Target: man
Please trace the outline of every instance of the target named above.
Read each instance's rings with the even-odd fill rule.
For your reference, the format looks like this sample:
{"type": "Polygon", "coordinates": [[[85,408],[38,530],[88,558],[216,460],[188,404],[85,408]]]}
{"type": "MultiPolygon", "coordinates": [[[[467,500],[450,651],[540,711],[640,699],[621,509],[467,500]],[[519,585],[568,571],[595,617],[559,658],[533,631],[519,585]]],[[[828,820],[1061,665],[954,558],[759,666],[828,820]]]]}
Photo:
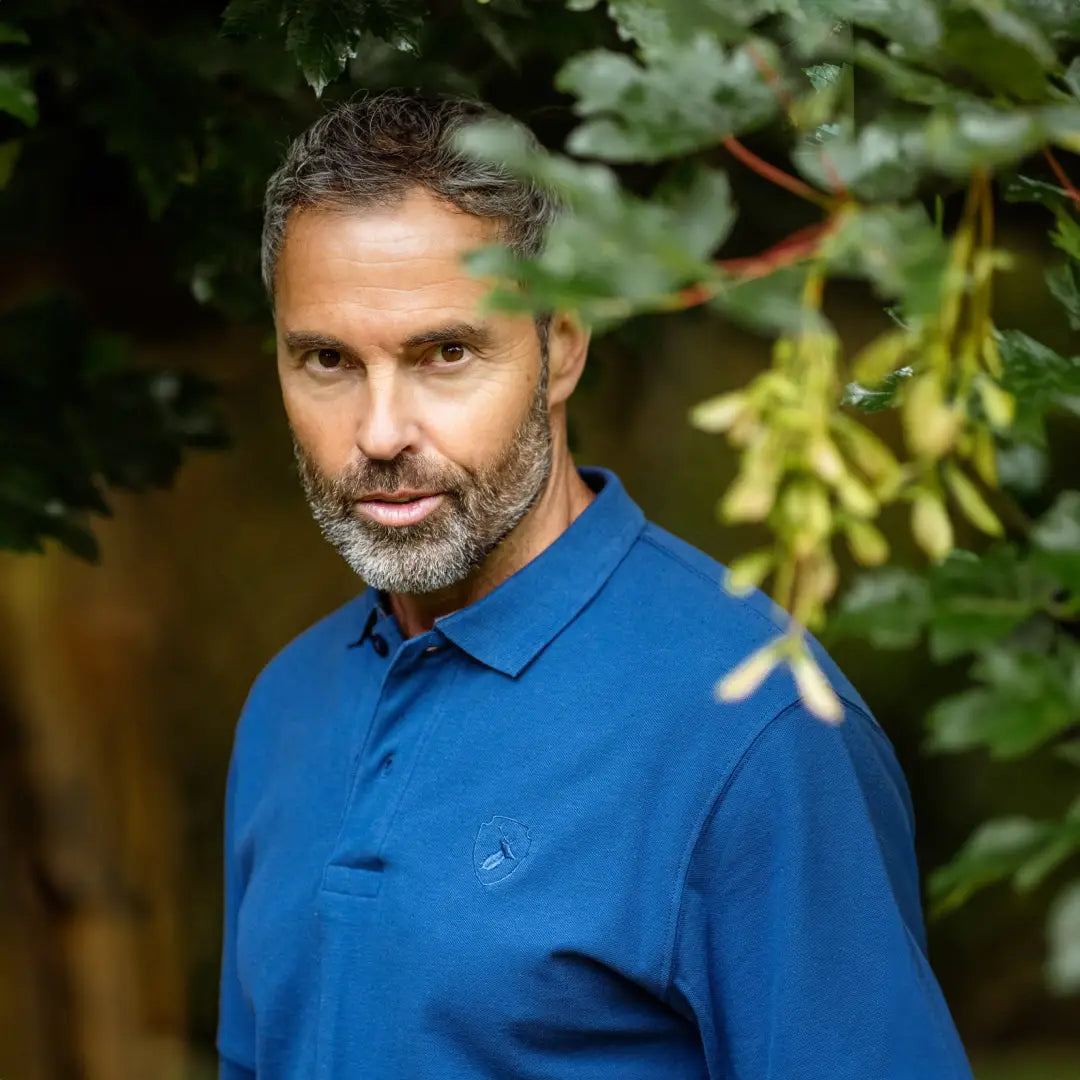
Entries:
{"type": "Polygon", "coordinates": [[[716,562],[647,521],[611,471],[575,468],[566,444],[566,405],[584,366],[589,335],[569,312],[545,319],[477,311],[487,286],[462,270],[461,253],[499,238],[527,254],[537,251],[557,208],[546,193],[455,154],[455,134],[481,107],[392,94],[337,108],[296,140],[267,189],[263,259],[275,313],[279,374],[303,485],[321,529],[369,588],[293,641],[256,680],[237,730],[227,789],[225,931],[218,1042],[223,1078],[270,1080],[955,1080],[971,1074],[926,956],[908,792],[888,741],[853,688],[823,653],[821,659],[846,708],[836,728],[815,720],[781,672],[744,704],[717,704],[716,679],[781,628],[767,600],[726,595],[716,562]]]}

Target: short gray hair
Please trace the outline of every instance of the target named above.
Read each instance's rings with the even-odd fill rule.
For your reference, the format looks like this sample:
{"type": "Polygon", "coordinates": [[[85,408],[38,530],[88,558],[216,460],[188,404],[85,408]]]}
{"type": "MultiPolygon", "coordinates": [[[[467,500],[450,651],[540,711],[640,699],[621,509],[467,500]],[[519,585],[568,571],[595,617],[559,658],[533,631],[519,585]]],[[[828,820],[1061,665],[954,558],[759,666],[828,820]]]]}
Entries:
{"type": "MultiPolygon", "coordinates": [[[[303,209],[346,209],[393,205],[411,189],[421,186],[463,211],[499,223],[499,239],[525,258],[538,254],[561,207],[555,194],[494,164],[474,161],[457,152],[455,138],[461,127],[478,120],[505,117],[479,101],[457,98],[434,98],[401,91],[390,91],[335,106],[292,142],[280,167],[270,176],[265,193],[261,256],[262,278],[272,305],[275,273],[290,213],[303,209]]],[[[526,130],[526,137],[535,145],[535,137],[526,130]]]]}

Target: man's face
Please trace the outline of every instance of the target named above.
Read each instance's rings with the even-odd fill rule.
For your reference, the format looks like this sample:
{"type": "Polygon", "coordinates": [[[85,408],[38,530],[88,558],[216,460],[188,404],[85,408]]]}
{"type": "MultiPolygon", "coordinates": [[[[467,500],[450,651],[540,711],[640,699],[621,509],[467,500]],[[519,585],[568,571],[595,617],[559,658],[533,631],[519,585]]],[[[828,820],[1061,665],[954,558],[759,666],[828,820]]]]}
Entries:
{"type": "Polygon", "coordinates": [[[543,492],[551,468],[546,359],[532,318],[498,313],[479,318],[476,307],[489,286],[465,273],[459,259],[466,250],[495,240],[493,224],[460,212],[418,188],[393,208],[343,212],[304,211],[291,215],[277,269],[275,299],[279,375],[305,493],[323,533],[368,585],[394,593],[428,593],[462,582],[525,515],[543,492]]]}

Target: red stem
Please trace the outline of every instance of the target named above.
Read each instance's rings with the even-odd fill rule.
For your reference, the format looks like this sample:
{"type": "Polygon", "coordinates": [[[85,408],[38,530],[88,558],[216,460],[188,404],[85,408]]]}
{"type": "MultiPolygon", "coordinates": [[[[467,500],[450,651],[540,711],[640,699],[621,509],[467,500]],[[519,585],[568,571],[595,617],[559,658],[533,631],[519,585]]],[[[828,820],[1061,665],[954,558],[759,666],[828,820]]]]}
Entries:
{"type": "MultiPolygon", "coordinates": [[[[751,43],[747,43],[746,50],[767,83],[772,87],[788,116],[792,117],[795,103],[793,97],[785,88],[779,74],[751,43]]],[[[841,197],[846,196],[846,188],[826,149],[821,153],[821,162],[827,173],[836,194],[841,197]]]]}
{"type": "Polygon", "coordinates": [[[832,209],[832,201],[830,197],[818,191],[802,181],[765,161],[747,148],[735,136],[727,136],[722,141],[725,148],[735,157],[758,175],[802,198],[828,209],[832,209]]]}
{"type": "Polygon", "coordinates": [[[1072,200],[1075,206],[1080,210],[1080,193],[1068,176],[1058,161],[1051,148],[1045,146],[1044,154],[1058,179],[1072,200]]]}
{"type": "MultiPolygon", "coordinates": [[[[811,256],[817,248],[823,236],[831,227],[831,221],[811,225],[798,230],[757,255],[716,261],[715,266],[726,273],[745,281],[760,277],[811,256]]],[[[685,309],[708,302],[716,293],[717,285],[697,283],[677,291],[673,305],[674,309],[685,309]]]]}
{"type": "Polygon", "coordinates": [[[812,253],[817,247],[823,236],[831,226],[831,222],[820,222],[800,229],[757,255],[718,261],[716,265],[727,272],[745,279],[763,276],[785,266],[798,262],[812,253]]]}

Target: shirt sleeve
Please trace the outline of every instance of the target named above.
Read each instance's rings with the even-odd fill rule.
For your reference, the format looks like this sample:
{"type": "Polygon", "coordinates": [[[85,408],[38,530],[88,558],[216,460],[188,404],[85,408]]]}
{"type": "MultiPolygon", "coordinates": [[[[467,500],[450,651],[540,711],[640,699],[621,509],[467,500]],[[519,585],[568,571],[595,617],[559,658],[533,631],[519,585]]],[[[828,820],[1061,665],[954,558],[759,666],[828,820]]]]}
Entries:
{"type": "Polygon", "coordinates": [[[669,985],[670,1002],[698,1023],[711,1079],[748,1080],[971,1080],[970,1069],[946,1004],[927,960],[908,790],[889,741],[874,720],[850,707],[843,723],[830,727],[796,704],[769,722],[745,753],[711,807],[690,858],[680,904],[669,985]]]}
{"type": "Polygon", "coordinates": [[[235,813],[237,754],[234,748],[230,763],[226,788],[224,823],[224,906],[222,958],[221,962],[217,1046],[219,1054],[219,1080],[254,1080],[255,1042],[254,1017],[249,1003],[242,991],[237,972],[236,949],[237,914],[243,890],[243,878],[235,853],[235,813]]]}

